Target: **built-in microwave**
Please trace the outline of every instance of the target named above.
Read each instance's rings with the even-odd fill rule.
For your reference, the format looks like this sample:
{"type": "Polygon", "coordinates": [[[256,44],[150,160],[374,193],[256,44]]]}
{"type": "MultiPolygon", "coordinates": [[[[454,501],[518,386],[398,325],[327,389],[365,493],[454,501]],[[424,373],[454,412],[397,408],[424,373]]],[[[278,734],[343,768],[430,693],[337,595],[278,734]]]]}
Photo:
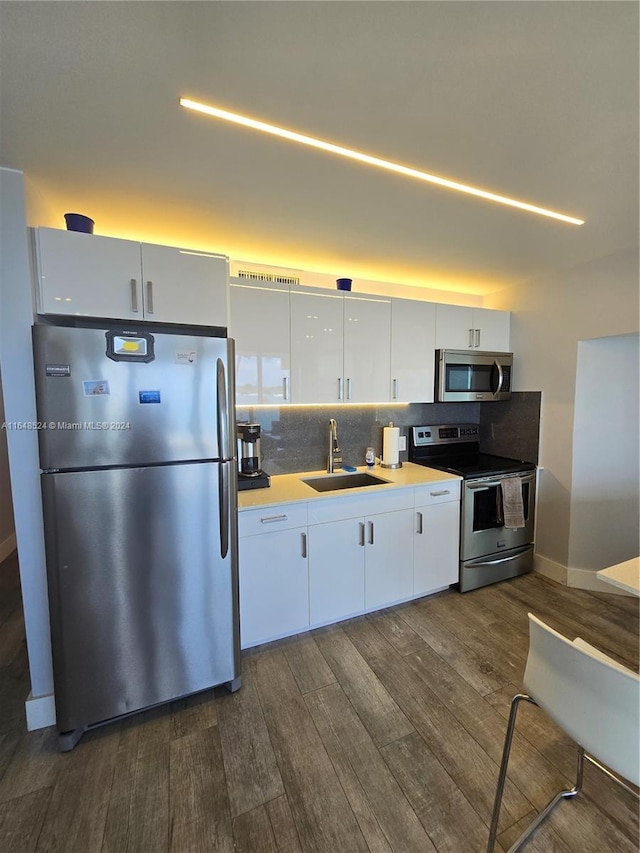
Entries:
{"type": "Polygon", "coordinates": [[[513,353],[507,353],[441,349],[436,351],[436,401],[441,402],[480,401],[499,401],[511,399],[511,380],[513,353]]]}

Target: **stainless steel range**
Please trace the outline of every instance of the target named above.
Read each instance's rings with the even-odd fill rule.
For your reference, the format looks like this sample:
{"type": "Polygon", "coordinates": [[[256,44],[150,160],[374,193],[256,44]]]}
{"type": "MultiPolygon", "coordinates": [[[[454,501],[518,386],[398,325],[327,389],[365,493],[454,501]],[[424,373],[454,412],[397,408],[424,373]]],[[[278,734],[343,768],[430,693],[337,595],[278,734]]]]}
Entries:
{"type": "Polygon", "coordinates": [[[479,426],[475,424],[413,426],[410,431],[409,461],[458,475],[463,478],[461,505],[459,586],[462,593],[531,571],[533,562],[533,548],[536,472],[534,463],[482,453],[479,448],[479,426]]]}

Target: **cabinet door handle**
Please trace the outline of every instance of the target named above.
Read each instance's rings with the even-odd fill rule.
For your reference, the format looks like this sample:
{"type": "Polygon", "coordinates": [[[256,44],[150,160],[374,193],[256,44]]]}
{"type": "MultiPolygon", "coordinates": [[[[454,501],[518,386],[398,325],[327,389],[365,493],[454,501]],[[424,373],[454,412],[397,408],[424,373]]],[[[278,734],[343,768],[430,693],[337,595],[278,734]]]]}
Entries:
{"type": "Polygon", "coordinates": [[[450,490],[446,489],[444,490],[434,491],[430,492],[430,495],[434,497],[447,495],[450,494],[450,490]]]}
{"type": "Polygon", "coordinates": [[[359,545],[364,547],[365,545],[365,526],[363,522],[359,522],[359,545]]]}
{"type": "Polygon", "coordinates": [[[398,398],[398,380],[394,377],[393,382],[392,399],[397,400],[398,398]]]}
{"type": "Polygon", "coordinates": [[[151,315],[154,313],[153,298],[153,283],[150,279],[147,283],[147,313],[151,315]]]}
{"type": "Polygon", "coordinates": [[[139,309],[138,308],[137,282],[133,277],[130,281],[131,308],[131,311],[137,313],[139,309]]]}
{"type": "Polygon", "coordinates": [[[468,331],[469,335],[468,343],[468,347],[471,348],[474,346],[474,329],[470,328],[468,331]]]}
{"type": "Polygon", "coordinates": [[[476,328],[475,333],[475,347],[479,347],[480,345],[480,338],[481,330],[476,328]]]}
{"type": "Polygon", "coordinates": [[[262,524],[268,524],[287,520],[288,516],[286,514],[277,515],[268,517],[262,517],[260,520],[262,524]]]}
{"type": "Polygon", "coordinates": [[[303,532],[301,535],[301,555],[303,559],[307,559],[307,534],[303,532]]]}
{"type": "Polygon", "coordinates": [[[288,383],[289,381],[287,376],[283,377],[283,400],[288,401],[289,397],[288,383]]]}
{"type": "Polygon", "coordinates": [[[374,523],[371,521],[369,521],[369,544],[373,545],[374,543],[374,523]]]}
{"type": "Polygon", "coordinates": [[[347,378],[346,382],[347,388],[347,399],[350,400],[351,398],[351,378],[347,378]]]}
{"type": "Polygon", "coordinates": [[[417,516],[417,533],[419,534],[423,534],[423,513],[418,511],[416,514],[417,516]]]}
{"type": "Polygon", "coordinates": [[[342,400],[343,398],[342,383],[342,379],[340,376],[338,379],[338,400],[342,400]]]}

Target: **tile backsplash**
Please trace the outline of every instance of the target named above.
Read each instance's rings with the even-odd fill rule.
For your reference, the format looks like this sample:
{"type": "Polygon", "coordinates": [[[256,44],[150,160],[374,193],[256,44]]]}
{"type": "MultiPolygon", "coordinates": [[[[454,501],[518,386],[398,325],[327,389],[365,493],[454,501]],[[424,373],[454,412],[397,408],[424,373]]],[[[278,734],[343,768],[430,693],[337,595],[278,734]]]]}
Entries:
{"type": "Polygon", "coordinates": [[[541,392],[513,392],[510,401],[481,404],[480,423],[480,438],[482,450],[487,453],[515,458],[538,464],[541,392]]]}
{"type": "MultiPolygon", "coordinates": [[[[483,451],[537,462],[540,402],[539,392],[513,393],[511,400],[498,403],[449,403],[394,405],[283,407],[263,408],[237,407],[237,420],[259,423],[261,427],[262,468],[270,474],[277,474],[326,469],[329,419],[336,418],[344,465],[364,466],[366,446],[373,446],[378,457],[382,450],[382,429],[391,422],[400,428],[401,434],[407,436],[409,427],[413,425],[467,422],[480,425],[483,451]]],[[[401,460],[407,460],[406,450],[399,455],[401,460]]]]}

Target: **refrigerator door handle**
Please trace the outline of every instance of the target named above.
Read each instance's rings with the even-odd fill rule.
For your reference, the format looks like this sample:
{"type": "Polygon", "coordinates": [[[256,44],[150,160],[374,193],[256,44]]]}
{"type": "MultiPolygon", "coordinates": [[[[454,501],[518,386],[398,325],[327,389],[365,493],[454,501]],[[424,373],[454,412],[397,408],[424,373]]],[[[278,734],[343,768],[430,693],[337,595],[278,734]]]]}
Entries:
{"type": "Polygon", "coordinates": [[[220,551],[221,557],[226,558],[229,548],[229,509],[230,487],[229,468],[231,463],[226,462],[219,465],[219,481],[218,486],[219,496],[220,551]]]}
{"type": "Polygon", "coordinates": [[[217,362],[217,416],[218,450],[220,459],[225,460],[230,459],[232,455],[229,448],[229,436],[228,415],[227,392],[224,361],[218,357],[217,362]]]}

